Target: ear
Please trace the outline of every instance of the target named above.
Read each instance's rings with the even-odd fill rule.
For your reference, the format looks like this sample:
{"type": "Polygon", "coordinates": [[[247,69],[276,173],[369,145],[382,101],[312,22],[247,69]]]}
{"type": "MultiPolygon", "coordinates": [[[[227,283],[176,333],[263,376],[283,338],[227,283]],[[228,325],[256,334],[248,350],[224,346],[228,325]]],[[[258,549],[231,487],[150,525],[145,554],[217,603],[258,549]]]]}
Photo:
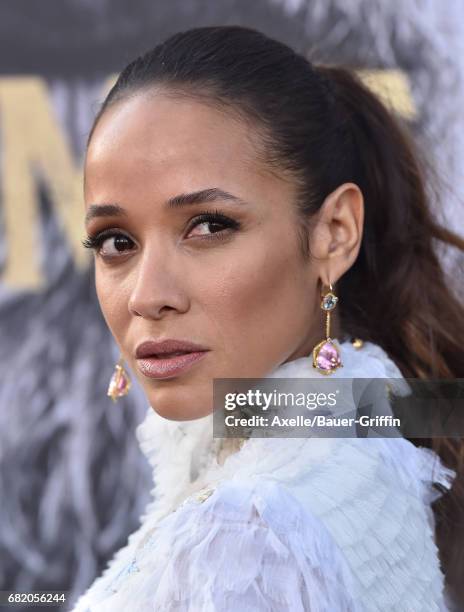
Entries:
{"type": "Polygon", "coordinates": [[[353,183],[344,183],[328,195],[316,216],[309,239],[310,252],[319,267],[319,276],[324,284],[335,283],[354,263],[358,255],[362,240],[364,216],[364,201],[362,193],[358,186],[353,183]]]}

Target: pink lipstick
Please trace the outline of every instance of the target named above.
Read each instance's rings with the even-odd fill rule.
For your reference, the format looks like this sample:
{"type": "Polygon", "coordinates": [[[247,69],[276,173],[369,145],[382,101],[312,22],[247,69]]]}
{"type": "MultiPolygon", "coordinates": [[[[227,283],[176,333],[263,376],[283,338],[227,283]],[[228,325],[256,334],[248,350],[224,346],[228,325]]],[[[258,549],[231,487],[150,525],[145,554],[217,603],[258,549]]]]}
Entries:
{"type": "Polygon", "coordinates": [[[191,342],[171,339],[166,339],[162,341],[145,341],[138,346],[135,352],[135,356],[137,360],[137,365],[142,374],[148,377],[159,379],[174,377],[185,372],[193,365],[206,356],[209,350],[205,347],[191,342]]]}

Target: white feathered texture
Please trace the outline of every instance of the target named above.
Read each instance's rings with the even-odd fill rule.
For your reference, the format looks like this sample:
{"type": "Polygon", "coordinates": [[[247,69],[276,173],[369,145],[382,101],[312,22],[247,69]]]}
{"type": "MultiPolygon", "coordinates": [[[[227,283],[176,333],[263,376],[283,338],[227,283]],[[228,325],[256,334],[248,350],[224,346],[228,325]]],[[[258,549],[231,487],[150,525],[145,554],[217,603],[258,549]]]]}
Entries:
{"type": "MultiPolygon", "coordinates": [[[[212,439],[212,415],[190,422],[172,422],[161,418],[150,407],[144,421],[137,429],[137,438],[154,471],[154,498],[143,515],[141,525],[109,563],[102,575],[78,601],[73,612],[171,611],[224,612],[232,610],[274,612],[286,610],[320,612],[331,610],[351,612],[378,610],[383,612],[448,611],[434,534],[434,518],[429,504],[442,493],[434,487],[438,483],[444,491],[450,487],[455,473],[443,466],[433,451],[416,447],[404,438],[250,438],[238,452],[230,452],[222,465],[217,460],[217,440],[212,439]]],[[[401,378],[401,373],[381,348],[368,342],[358,351],[347,340],[341,344],[343,368],[333,373],[341,385],[350,378],[401,378]]],[[[268,376],[279,378],[324,378],[313,368],[309,358],[301,358],[280,366],[268,376]]],[[[345,388],[344,402],[351,397],[345,388]]]]}

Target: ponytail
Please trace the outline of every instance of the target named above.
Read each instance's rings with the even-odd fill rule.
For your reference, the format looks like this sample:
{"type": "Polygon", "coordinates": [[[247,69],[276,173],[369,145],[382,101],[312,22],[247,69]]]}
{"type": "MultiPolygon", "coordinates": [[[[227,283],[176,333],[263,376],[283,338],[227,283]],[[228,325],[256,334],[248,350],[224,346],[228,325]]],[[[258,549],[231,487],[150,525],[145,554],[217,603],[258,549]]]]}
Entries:
{"type": "MultiPolygon", "coordinates": [[[[365,199],[365,232],[357,261],[340,280],[338,292],[345,307],[340,312],[341,328],[352,335],[367,339],[382,346],[406,377],[429,378],[464,378],[464,308],[457,296],[457,279],[448,277],[439,260],[435,248],[440,244],[464,250],[464,239],[435,222],[428,205],[424,177],[412,140],[405,129],[390,114],[381,102],[352,74],[341,68],[317,67],[321,77],[330,81],[335,95],[348,117],[359,158],[358,182],[365,199]]],[[[446,465],[458,471],[450,492],[436,501],[433,506],[436,519],[436,537],[447,582],[457,601],[464,604],[464,441],[460,439],[435,438],[431,439],[411,439],[413,443],[434,449],[446,465]]]]}

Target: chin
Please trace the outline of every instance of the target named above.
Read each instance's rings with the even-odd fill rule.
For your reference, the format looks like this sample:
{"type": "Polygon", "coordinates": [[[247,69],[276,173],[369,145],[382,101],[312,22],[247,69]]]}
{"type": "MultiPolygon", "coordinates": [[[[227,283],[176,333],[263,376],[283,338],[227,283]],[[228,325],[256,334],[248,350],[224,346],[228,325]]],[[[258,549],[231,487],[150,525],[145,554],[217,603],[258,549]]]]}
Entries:
{"type": "Polygon", "coordinates": [[[197,419],[209,415],[213,410],[212,397],[206,398],[200,402],[197,394],[190,392],[186,390],[179,392],[172,389],[158,389],[157,391],[147,394],[148,399],[151,407],[158,415],[166,419],[177,421],[184,421],[197,419]]]}

